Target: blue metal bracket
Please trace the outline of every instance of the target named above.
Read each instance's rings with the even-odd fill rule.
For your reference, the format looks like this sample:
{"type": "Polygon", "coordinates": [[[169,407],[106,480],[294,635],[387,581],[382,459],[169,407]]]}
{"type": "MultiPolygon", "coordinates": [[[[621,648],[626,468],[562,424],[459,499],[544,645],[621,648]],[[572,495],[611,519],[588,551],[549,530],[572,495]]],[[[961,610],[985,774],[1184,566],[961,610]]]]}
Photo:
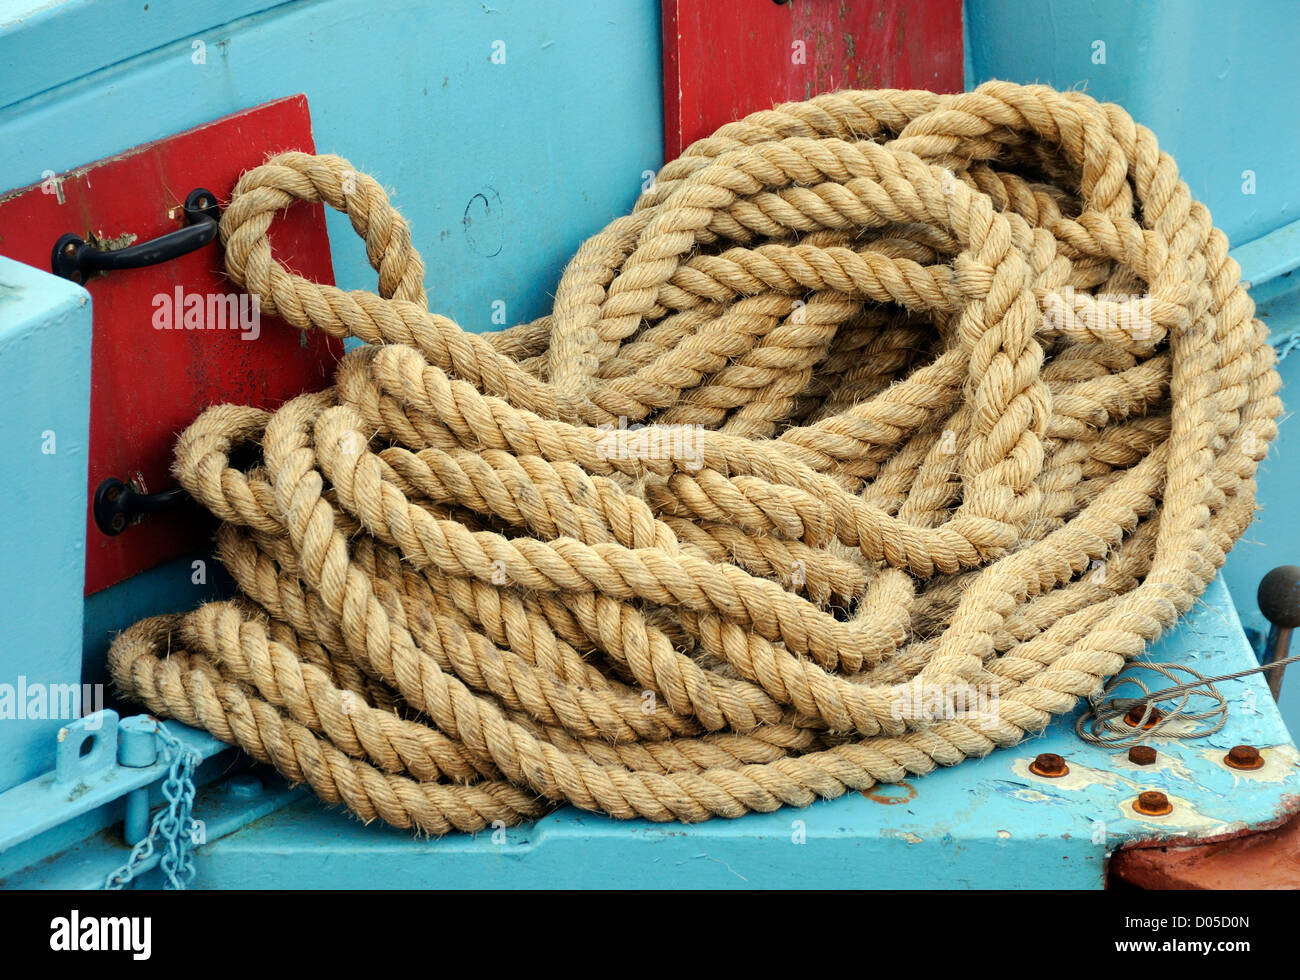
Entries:
{"type": "MultiPolygon", "coordinates": [[[[167,764],[157,758],[144,765],[139,737],[146,728],[152,742],[154,721],[146,716],[135,716],[119,722],[117,712],[107,709],[82,717],[60,729],[55,770],[0,794],[0,853],[64,823],[139,790],[147,794],[149,786],[166,776],[167,764]],[[87,756],[80,753],[88,742],[90,746],[87,756]],[[119,755],[119,741],[128,747],[119,755]]],[[[208,734],[170,721],[167,725],[187,749],[206,759],[230,747],[208,734]]],[[[147,795],[144,801],[147,831],[147,795]]]]}
{"type": "Polygon", "coordinates": [[[112,766],[117,754],[118,728],[118,714],[110,708],[74,720],[59,730],[57,738],[55,784],[60,786],[91,781],[112,766]]]}

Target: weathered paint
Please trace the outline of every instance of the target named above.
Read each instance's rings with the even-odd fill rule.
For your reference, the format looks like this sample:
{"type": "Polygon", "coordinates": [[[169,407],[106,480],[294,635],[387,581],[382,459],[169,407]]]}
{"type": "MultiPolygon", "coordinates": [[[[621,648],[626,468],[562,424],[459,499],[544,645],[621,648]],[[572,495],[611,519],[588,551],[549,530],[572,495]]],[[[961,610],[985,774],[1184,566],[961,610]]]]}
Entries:
{"type": "Polygon", "coordinates": [[[840,88],[921,88],[948,92],[961,90],[963,70],[961,0],[818,0],[719,2],[715,0],[663,0],[665,141],[666,157],[675,158],[686,145],[713,132],[722,124],[783,101],[800,100],[840,88]]]}
{"type": "MultiPolygon", "coordinates": [[[[175,487],[170,471],[176,434],[209,405],[227,402],[273,408],[300,393],[329,386],[343,343],[318,332],[300,333],[278,318],[263,314],[223,275],[218,242],[154,266],[93,276],[85,285],[93,304],[89,471],[85,493],[87,536],[84,588],[89,595],[204,544],[214,527],[198,508],[178,505],[116,535],[105,535],[94,522],[90,502],[98,485],[108,477],[134,481],[148,493],[175,487]],[[207,303],[224,295],[240,305],[234,311],[207,303]],[[201,303],[195,330],[183,303],[201,303]]],[[[0,196],[0,254],[38,268],[49,266],[51,246],[64,233],[132,242],[158,238],[184,225],[181,204],[189,192],[201,186],[227,206],[239,175],[278,151],[313,149],[307,102],[300,95],[248,110],[0,196]]],[[[273,250],[300,274],[320,283],[334,282],[322,205],[301,203],[278,217],[271,230],[273,250]]]]}
{"type": "Polygon", "coordinates": [[[1215,843],[1194,846],[1135,848],[1116,855],[1112,867],[1112,873],[1130,884],[1149,889],[1281,889],[1294,890],[1300,888],[1300,818],[1294,818],[1277,829],[1258,832],[1215,843]]]}

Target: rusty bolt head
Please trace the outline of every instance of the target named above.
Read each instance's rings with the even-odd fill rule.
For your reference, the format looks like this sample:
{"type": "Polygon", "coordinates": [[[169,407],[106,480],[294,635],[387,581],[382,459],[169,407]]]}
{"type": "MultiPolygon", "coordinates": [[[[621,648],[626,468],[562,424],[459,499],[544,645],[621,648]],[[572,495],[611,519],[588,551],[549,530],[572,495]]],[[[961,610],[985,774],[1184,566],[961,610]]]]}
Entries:
{"type": "Polygon", "coordinates": [[[1256,770],[1264,766],[1264,760],[1257,748],[1251,745],[1239,745],[1233,747],[1225,757],[1224,761],[1229,767],[1240,770],[1256,770]]]}
{"type": "Polygon", "coordinates": [[[1069,770],[1063,757],[1057,754],[1049,753],[1043,753],[1038,755],[1028,769],[1036,775],[1047,778],[1058,778],[1067,775],[1069,770]]]}
{"type": "Polygon", "coordinates": [[[1141,723],[1146,707],[1143,703],[1135,706],[1125,715],[1125,722],[1132,727],[1142,726],[1143,730],[1150,730],[1163,720],[1163,715],[1159,710],[1153,707],[1145,724],[1141,723]]]}
{"type": "Polygon", "coordinates": [[[1169,814],[1173,808],[1167,797],[1163,792],[1155,791],[1144,791],[1139,794],[1132,807],[1139,813],[1149,816],[1161,816],[1169,814]]]}
{"type": "Polygon", "coordinates": [[[1129,748],[1128,758],[1131,763],[1142,766],[1146,766],[1154,764],[1157,758],[1157,752],[1153,747],[1142,745],[1136,745],[1129,748]]]}

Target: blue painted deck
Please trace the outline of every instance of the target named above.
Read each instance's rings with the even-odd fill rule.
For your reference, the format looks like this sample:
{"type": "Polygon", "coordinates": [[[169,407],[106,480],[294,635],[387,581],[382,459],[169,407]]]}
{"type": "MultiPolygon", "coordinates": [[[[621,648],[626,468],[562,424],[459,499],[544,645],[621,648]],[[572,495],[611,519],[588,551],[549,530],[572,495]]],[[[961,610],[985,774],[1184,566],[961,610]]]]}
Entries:
{"type": "MultiPolygon", "coordinates": [[[[1103,886],[1107,853],[1127,841],[1214,837],[1277,821],[1287,795],[1297,793],[1296,751],[1259,674],[1221,686],[1237,709],[1224,732],[1194,741],[1152,739],[1160,754],[1154,767],[1129,764],[1126,752],[1084,744],[1074,734],[1072,718],[1061,718],[1037,739],[930,775],[798,809],[689,826],[616,821],[566,808],[528,827],[475,835],[418,843],[402,832],[362,824],[340,812],[325,814],[314,800],[281,811],[207,848],[199,863],[204,887],[271,887],[290,879],[299,887],[332,887],[367,876],[386,887],[686,887],[1097,888],[1103,886]],[[1245,741],[1263,747],[1268,763],[1256,773],[1234,772],[1221,762],[1228,748],[1245,741]],[[1167,817],[1143,818],[1130,808],[1137,793],[1151,788],[1166,792],[1176,809],[1167,817]],[[1065,755],[1072,772],[1060,780],[1033,776],[1026,767],[1040,751],[1065,755]],[[1251,703],[1258,712],[1238,710],[1251,703]]],[[[1217,675],[1251,666],[1253,655],[1244,642],[1226,588],[1216,580],[1184,623],[1150,651],[1154,660],[1186,660],[1193,650],[1197,669],[1217,675]]]]}
{"type": "MultiPolygon", "coordinates": [[[[195,812],[206,820],[209,843],[197,851],[198,888],[530,888],[563,887],[681,888],[862,887],[919,888],[1101,888],[1110,852],[1127,843],[1216,839],[1279,822],[1294,803],[1298,754],[1259,674],[1219,685],[1233,706],[1228,726],[1216,735],[1194,741],[1148,738],[1160,755],[1153,767],[1134,766],[1124,751],[1084,744],[1075,736],[1072,717],[1061,718],[1039,737],[960,766],[812,806],[692,825],[616,821],[566,807],[528,826],[427,840],[376,823],[369,826],[304,794],[288,792],[270,770],[260,769],[267,790],[243,801],[253,812],[241,811],[219,785],[200,795],[195,812]],[[1267,764],[1256,773],[1237,772],[1222,763],[1228,747],[1245,742],[1261,746],[1267,764]],[[1165,818],[1142,817],[1131,808],[1138,792],[1163,790],[1175,807],[1165,818]],[[1065,755],[1072,772],[1059,780],[1030,774],[1027,766],[1040,751],[1065,755]]],[[[1216,579],[1194,611],[1151,650],[1151,660],[1190,663],[1210,675],[1242,670],[1254,662],[1225,587],[1216,579]]],[[[109,830],[67,850],[58,860],[27,867],[8,865],[0,852],[0,887],[90,887],[125,859],[127,847],[109,830]]],[[[210,754],[211,739],[196,732],[192,744],[210,754]]]]}

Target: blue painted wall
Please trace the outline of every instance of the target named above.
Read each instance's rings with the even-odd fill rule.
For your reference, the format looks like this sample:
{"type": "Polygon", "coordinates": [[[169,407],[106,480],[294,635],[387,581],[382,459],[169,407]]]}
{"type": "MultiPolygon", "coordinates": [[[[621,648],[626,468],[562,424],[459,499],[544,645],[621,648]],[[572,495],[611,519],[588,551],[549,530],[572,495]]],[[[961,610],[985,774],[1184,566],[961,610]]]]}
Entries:
{"type": "MultiPolygon", "coordinates": [[[[509,324],[545,314],[562,266],[582,240],[631,207],[646,172],[662,165],[661,50],[657,0],[608,0],[597,7],[533,2],[373,3],[360,0],[197,2],[0,0],[0,191],[38,182],[46,169],[57,173],[290,93],[307,93],[318,151],[340,153],[384,183],[412,226],[414,239],[425,260],[431,307],[474,331],[492,329],[493,302],[503,300],[509,324]]],[[[91,597],[84,608],[86,673],[98,679],[111,633],[146,614],[192,607],[207,589],[193,585],[187,557],[91,597]]],[[[329,225],[337,281],[346,288],[374,288],[374,275],[346,218],[331,214],[329,225]]],[[[61,352],[69,377],[50,386],[85,393],[89,350],[61,352]]],[[[29,594],[2,589],[0,622],[22,621],[29,594]]],[[[37,652],[41,634],[19,631],[14,642],[37,652]]],[[[50,542],[66,533],[51,522],[46,529],[50,542]]],[[[80,507],[81,486],[66,492],[80,507]]]]}
{"type": "Polygon", "coordinates": [[[1206,203],[1236,246],[1300,218],[1300,169],[1293,164],[1300,151],[1300,114],[1296,112],[1297,49],[1300,44],[1300,7],[1292,0],[1251,0],[1247,3],[1224,3],[1213,0],[965,0],[967,87],[992,78],[1081,89],[1100,100],[1117,102],[1156,133],[1163,148],[1174,154],[1194,195],[1206,203]],[[1243,171],[1255,172],[1255,194],[1243,194],[1243,171]],[[1094,62],[1101,52],[1096,43],[1104,43],[1104,63],[1094,62]]]}

